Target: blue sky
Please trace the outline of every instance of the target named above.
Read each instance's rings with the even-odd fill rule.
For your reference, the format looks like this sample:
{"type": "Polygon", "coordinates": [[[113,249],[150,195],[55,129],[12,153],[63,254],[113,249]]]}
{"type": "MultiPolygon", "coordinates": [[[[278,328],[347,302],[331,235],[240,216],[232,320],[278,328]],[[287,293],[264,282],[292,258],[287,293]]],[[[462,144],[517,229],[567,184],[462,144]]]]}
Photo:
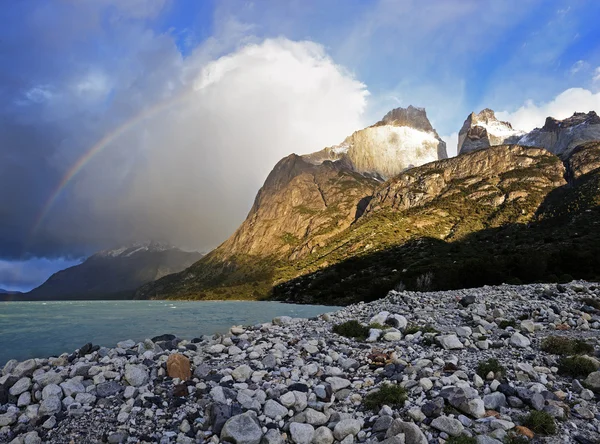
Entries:
{"type": "Polygon", "coordinates": [[[245,216],[261,183],[277,160],[291,152],[308,153],[338,142],[355,130],[375,122],[393,107],[413,105],[425,107],[436,130],[449,144],[449,153],[455,152],[456,135],[468,113],[489,107],[525,131],[541,125],[548,114],[562,119],[576,111],[600,110],[600,2],[589,0],[288,0],[239,1],[179,0],[99,0],[87,3],[58,0],[26,0],[5,5],[0,16],[0,288],[29,290],[53,272],[73,264],[97,250],[139,240],[156,239],[189,249],[210,250],[229,236],[245,216]],[[108,141],[56,194],[62,179],[87,152],[109,135],[108,141]]]}

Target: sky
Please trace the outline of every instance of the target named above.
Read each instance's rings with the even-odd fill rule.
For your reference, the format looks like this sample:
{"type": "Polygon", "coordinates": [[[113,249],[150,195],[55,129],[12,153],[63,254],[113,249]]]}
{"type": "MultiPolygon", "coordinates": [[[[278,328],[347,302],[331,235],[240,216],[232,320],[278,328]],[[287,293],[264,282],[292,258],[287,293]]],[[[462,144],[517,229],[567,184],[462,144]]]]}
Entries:
{"type": "Polygon", "coordinates": [[[468,113],[490,107],[520,130],[542,126],[547,115],[562,119],[577,111],[600,110],[600,1],[588,0],[23,0],[6,4],[0,11],[0,289],[28,290],[40,284],[54,272],[77,263],[95,251],[141,240],[158,240],[189,250],[209,251],[227,238],[244,219],[259,188],[276,161],[291,153],[309,153],[341,142],[348,135],[379,120],[389,109],[411,105],[425,107],[434,127],[455,155],[457,134],[468,113]]]}

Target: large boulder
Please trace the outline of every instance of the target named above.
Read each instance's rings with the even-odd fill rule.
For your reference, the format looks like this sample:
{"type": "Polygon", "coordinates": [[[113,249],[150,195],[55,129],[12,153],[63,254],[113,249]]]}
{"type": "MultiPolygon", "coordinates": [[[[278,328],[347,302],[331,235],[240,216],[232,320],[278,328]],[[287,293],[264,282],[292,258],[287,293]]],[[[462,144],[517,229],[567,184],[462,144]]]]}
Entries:
{"type": "Polygon", "coordinates": [[[221,440],[235,444],[259,444],[262,437],[262,431],[256,416],[253,412],[248,412],[231,417],[225,422],[220,435],[221,440]]]}

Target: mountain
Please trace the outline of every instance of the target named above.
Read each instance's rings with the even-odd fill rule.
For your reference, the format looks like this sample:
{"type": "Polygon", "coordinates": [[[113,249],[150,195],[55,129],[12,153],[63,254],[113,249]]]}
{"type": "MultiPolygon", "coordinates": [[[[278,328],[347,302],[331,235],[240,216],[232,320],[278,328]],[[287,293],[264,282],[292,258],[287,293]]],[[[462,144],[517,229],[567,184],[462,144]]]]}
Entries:
{"type": "Polygon", "coordinates": [[[0,289],[0,294],[9,295],[17,295],[22,293],[18,291],[16,291],[6,290],[1,288],[0,289]]]}
{"type": "Polygon", "coordinates": [[[351,226],[362,214],[375,190],[385,178],[390,177],[412,166],[447,157],[445,145],[431,125],[424,109],[411,107],[392,110],[374,125],[356,132],[339,145],[312,154],[301,156],[293,154],[278,162],[259,191],[253,206],[246,219],[230,238],[200,261],[181,273],[142,287],[135,295],[140,298],[161,297],[174,294],[183,297],[197,296],[201,298],[258,297],[271,289],[273,274],[281,263],[285,264],[314,253],[327,245],[328,239],[351,226]]]}
{"type": "Polygon", "coordinates": [[[382,120],[367,128],[357,131],[347,138],[340,144],[303,157],[308,162],[319,164],[326,160],[336,161],[341,160],[352,170],[361,174],[386,179],[395,175],[406,169],[440,159],[447,158],[446,145],[432,126],[427,117],[425,109],[410,106],[406,108],[397,108],[386,114],[382,120]]]}
{"type": "Polygon", "coordinates": [[[130,296],[137,287],[165,276],[169,274],[181,271],[201,258],[202,254],[195,252],[186,252],[176,248],[153,242],[140,243],[114,249],[102,251],[91,256],[80,264],[55,273],[42,285],[23,295],[23,299],[42,299],[46,300],[61,299],[86,299],[125,298],[130,296]]]}
{"type": "Polygon", "coordinates": [[[459,133],[457,154],[464,154],[479,149],[497,145],[517,143],[524,134],[524,132],[513,129],[510,123],[501,121],[497,119],[493,110],[486,108],[477,114],[471,113],[465,121],[459,133]]]}
{"type": "Polygon", "coordinates": [[[348,152],[338,152],[334,161],[324,151],[308,156],[289,156],[278,163],[259,192],[248,217],[232,237],[190,268],[141,287],[136,293],[135,298],[269,298],[304,303],[344,304],[381,297],[396,286],[417,290],[461,288],[506,282],[563,281],[574,278],[600,279],[600,259],[596,254],[600,246],[600,142],[588,142],[559,157],[543,148],[506,144],[476,150],[448,159],[440,159],[390,175],[388,171],[360,170],[348,152]]]}
{"type": "Polygon", "coordinates": [[[586,113],[575,113],[570,117],[563,120],[558,120],[551,117],[547,118],[543,127],[535,129],[521,138],[518,143],[527,146],[536,146],[545,148],[551,152],[561,157],[568,157],[571,152],[578,146],[587,141],[600,140],[600,117],[593,111],[586,113]]]}

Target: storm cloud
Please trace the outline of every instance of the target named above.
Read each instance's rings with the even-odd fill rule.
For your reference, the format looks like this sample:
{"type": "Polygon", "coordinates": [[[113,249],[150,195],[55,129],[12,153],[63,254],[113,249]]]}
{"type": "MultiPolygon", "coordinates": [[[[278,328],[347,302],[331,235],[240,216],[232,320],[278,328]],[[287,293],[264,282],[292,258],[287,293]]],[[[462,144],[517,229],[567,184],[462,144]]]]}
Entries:
{"type": "Polygon", "coordinates": [[[253,38],[248,27],[235,21],[223,22],[211,38],[196,46],[182,46],[179,36],[149,26],[163,2],[140,1],[133,2],[64,2],[52,10],[35,1],[21,6],[12,19],[4,19],[2,62],[13,67],[0,75],[0,222],[0,259],[36,257],[78,257],[105,247],[138,240],[157,239],[187,249],[208,250],[226,239],[244,218],[260,185],[277,160],[293,152],[307,153],[338,142],[362,125],[367,94],[366,87],[330,58],[323,47],[312,42],[253,38]],[[93,152],[87,161],[81,162],[82,156],[93,152]],[[61,180],[73,176],[61,189],[61,180]]]}

